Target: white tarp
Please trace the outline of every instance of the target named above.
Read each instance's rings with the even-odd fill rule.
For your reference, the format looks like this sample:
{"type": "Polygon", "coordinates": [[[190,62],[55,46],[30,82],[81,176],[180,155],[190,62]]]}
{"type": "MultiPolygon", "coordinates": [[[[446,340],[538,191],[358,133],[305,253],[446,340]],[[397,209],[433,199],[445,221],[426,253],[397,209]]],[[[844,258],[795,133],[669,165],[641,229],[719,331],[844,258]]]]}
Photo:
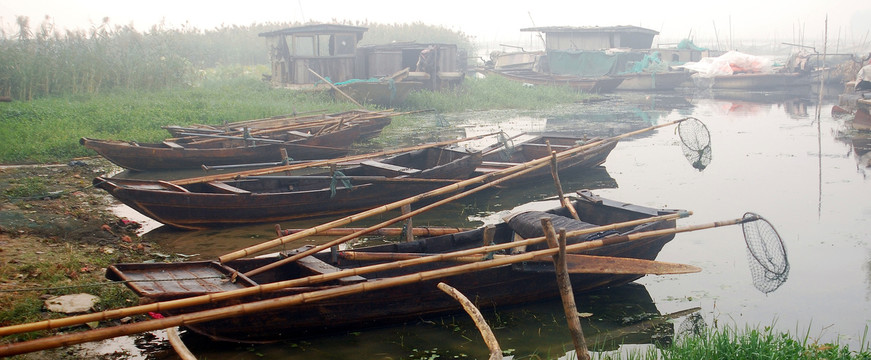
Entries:
{"type": "Polygon", "coordinates": [[[689,62],[679,66],[686,69],[697,72],[698,76],[703,77],[710,77],[726,75],[732,75],[738,73],[775,73],[774,61],[764,57],[746,54],[735,51],[730,51],[718,57],[706,57],[697,62],[689,62]]]}

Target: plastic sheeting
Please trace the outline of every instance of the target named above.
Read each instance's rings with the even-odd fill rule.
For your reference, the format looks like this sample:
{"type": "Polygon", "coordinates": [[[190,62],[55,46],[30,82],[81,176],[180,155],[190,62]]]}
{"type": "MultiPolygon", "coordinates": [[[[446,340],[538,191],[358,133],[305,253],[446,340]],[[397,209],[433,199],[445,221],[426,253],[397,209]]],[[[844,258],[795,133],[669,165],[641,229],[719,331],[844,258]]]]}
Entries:
{"type": "Polygon", "coordinates": [[[699,77],[711,77],[744,73],[774,73],[776,69],[774,61],[764,57],[746,54],[735,51],[730,51],[718,57],[711,58],[706,57],[697,62],[689,62],[679,67],[697,72],[699,77]]]}

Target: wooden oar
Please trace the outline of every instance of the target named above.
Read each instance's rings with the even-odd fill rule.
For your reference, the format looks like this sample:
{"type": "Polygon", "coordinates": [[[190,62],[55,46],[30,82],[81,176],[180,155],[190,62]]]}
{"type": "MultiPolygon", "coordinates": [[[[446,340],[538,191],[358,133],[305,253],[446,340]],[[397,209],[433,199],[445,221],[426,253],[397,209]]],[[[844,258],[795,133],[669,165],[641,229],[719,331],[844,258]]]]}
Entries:
{"type": "MultiPolygon", "coordinates": [[[[230,306],[119,326],[57,336],[10,344],[0,345],[0,356],[8,356],[55,347],[65,346],[172,327],[204,322],[282,308],[304,303],[309,303],[363,292],[383,289],[452,276],[530,260],[542,255],[552,255],[560,249],[550,248],[491,260],[426,271],[368,282],[364,282],[265,300],[230,306]]],[[[605,238],[566,246],[566,251],[580,251],[604,246],[647,238],[736,224],[758,220],[754,218],[741,218],[673,229],[666,229],[605,238]]],[[[575,236],[573,231],[566,236],[575,236]]]]}
{"type": "Polygon", "coordinates": [[[170,181],[179,185],[214,181],[227,180],[249,176],[262,175],[279,172],[296,170],[320,166],[326,166],[340,163],[379,157],[440,146],[444,146],[466,141],[470,141],[494,135],[495,133],[482,135],[452,140],[409,147],[372,153],[349,156],[334,159],[320,160],[313,161],[300,164],[292,164],[269,168],[244,171],[177,180],[170,181]]]}
{"type": "MultiPolygon", "coordinates": [[[[472,228],[435,227],[414,227],[411,231],[413,236],[418,236],[429,237],[457,233],[459,232],[473,230],[472,228]]],[[[343,236],[355,233],[363,230],[366,228],[333,228],[320,233],[317,235],[330,236],[343,236]]],[[[400,235],[405,230],[401,228],[382,228],[366,233],[369,235],[392,236],[400,235]]],[[[307,230],[305,229],[281,229],[280,225],[276,225],[276,231],[278,236],[284,236],[307,230]]]]}
{"type": "MultiPolygon", "coordinates": [[[[405,260],[350,269],[298,279],[283,281],[223,292],[130,307],[103,311],[98,313],[87,314],[5,327],[0,327],[0,336],[39,330],[45,330],[97,321],[101,321],[150,312],[157,312],[190,306],[202,305],[207,303],[259,294],[297,286],[305,286],[338,279],[349,276],[355,276],[407,266],[417,265],[440,261],[447,261],[451,258],[503,250],[521,246],[529,245],[544,241],[545,237],[540,237],[503,244],[482,247],[431,256],[422,258],[405,260]]],[[[570,232],[568,236],[577,236],[629,227],[657,221],[667,221],[689,216],[690,212],[683,212],[594,227],[570,232]]]]}
{"type": "MultiPolygon", "coordinates": [[[[578,274],[584,273],[589,274],[651,274],[655,275],[695,273],[700,272],[701,268],[691,265],[633,258],[628,258],[575,254],[568,254],[566,258],[569,273],[578,274]]],[[[400,253],[341,251],[338,256],[345,259],[363,261],[409,260],[436,255],[423,253],[400,253]]],[[[449,261],[462,262],[476,262],[484,260],[482,255],[452,257],[449,261]]],[[[552,262],[553,258],[545,254],[531,259],[530,262],[552,262]]],[[[503,258],[511,255],[497,255],[492,258],[503,258]]]]}
{"type": "MultiPolygon", "coordinates": [[[[221,256],[219,260],[224,262],[240,258],[285,244],[292,241],[316,234],[321,231],[348,224],[348,223],[399,208],[404,205],[409,204],[428,198],[442,195],[459,190],[467,186],[484,183],[478,187],[490,187],[498,182],[492,179],[502,180],[512,174],[523,171],[528,172],[546,165],[551,157],[547,156],[525,163],[516,165],[506,169],[482,175],[421,194],[368,210],[361,213],[349,216],[312,228],[308,230],[262,243],[221,256]]],[[[556,155],[557,159],[565,158],[606,142],[613,141],[662,127],[677,124],[685,119],[681,119],[670,122],[627,133],[560,152],[556,155]]],[[[331,243],[316,247],[308,254],[324,250],[336,244],[331,243]]]]}

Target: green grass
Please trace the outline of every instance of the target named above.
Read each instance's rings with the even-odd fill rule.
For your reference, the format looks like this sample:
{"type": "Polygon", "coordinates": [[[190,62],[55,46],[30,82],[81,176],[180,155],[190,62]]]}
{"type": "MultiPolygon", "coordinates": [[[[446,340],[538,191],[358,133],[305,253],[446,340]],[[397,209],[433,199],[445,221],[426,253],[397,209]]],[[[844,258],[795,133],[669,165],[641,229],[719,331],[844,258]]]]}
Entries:
{"type": "MultiPolygon", "coordinates": [[[[789,334],[776,332],[770,326],[761,329],[748,327],[743,330],[728,327],[720,329],[709,330],[699,335],[681,337],[671,346],[665,349],[651,348],[644,354],[630,354],[628,358],[635,359],[686,360],[707,359],[762,360],[826,359],[830,360],[865,359],[871,359],[871,350],[863,346],[857,351],[850,350],[849,346],[832,343],[826,343],[822,344],[810,341],[807,337],[798,338],[789,334]]],[[[612,359],[606,355],[597,358],[606,359],[612,359]]]]}
{"type": "MultiPolygon", "coordinates": [[[[170,135],[160,127],[166,125],[213,124],[310,111],[338,112],[355,108],[350,102],[337,101],[326,93],[275,89],[259,79],[262,68],[224,67],[203,72],[196,86],[154,91],[117,91],[105,94],[77,95],[44,98],[26,102],[0,103],[0,140],[4,145],[0,150],[0,164],[65,162],[78,157],[94,156],[94,153],[78,144],[78,138],[85,137],[145,142],[160,141],[170,135]]],[[[403,110],[433,109],[439,112],[496,109],[540,109],[558,104],[582,101],[591,96],[560,87],[541,87],[527,88],[518,83],[499,78],[468,79],[462,86],[452,90],[440,92],[422,91],[411,95],[403,110]]],[[[402,126],[414,117],[398,117],[387,131],[402,131],[402,126]]]]}
{"type": "MultiPolygon", "coordinates": [[[[51,244],[39,244],[43,250],[36,253],[23,253],[27,257],[35,257],[50,258],[50,261],[27,261],[23,259],[13,264],[8,264],[0,269],[0,280],[8,284],[18,284],[18,286],[6,286],[0,296],[0,325],[19,324],[63,317],[63,314],[51,313],[44,310],[44,299],[39,296],[43,294],[59,296],[84,292],[100,297],[100,301],[95,306],[95,311],[100,311],[128,306],[136,304],[137,298],[134,293],[121,284],[110,284],[103,278],[100,270],[123,259],[122,255],[117,252],[109,254],[96,249],[86,250],[70,243],[53,243],[51,244]],[[10,292],[10,288],[47,289],[35,291],[10,292]]],[[[4,340],[25,340],[47,335],[42,330],[4,338],[4,340]]]]}
{"type": "Polygon", "coordinates": [[[300,92],[271,88],[260,80],[249,78],[238,78],[226,80],[205,80],[202,86],[183,89],[139,92],[123,91],[102,95],[75,95],[0,104],[0,140],[4,145],[0,150],[0,163],[23,163],[64,161],[78,157],[91,156],[95,154],[77,143],[80,137],[127,140],[143,142],[156,141],[166,138],[169,134],[160,126],[169,125],[185,125],[195,123],[214,124],[316,110],[339,111],[350,108],[349,104],[333,101],[327,94],[300,92]]]}

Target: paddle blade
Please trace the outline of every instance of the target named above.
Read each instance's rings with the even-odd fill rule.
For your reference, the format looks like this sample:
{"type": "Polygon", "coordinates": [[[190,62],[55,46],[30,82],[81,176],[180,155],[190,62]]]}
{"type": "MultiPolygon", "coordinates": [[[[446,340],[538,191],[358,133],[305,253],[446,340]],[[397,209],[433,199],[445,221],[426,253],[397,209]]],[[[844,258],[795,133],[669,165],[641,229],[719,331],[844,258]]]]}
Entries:
{"type": "Polygon", "coordinates": [[[693,265],[627,258],[571,254],[567,254],[567,260],[568,272],[576,274],[584,273],[591,274],[652,274],[656,275],[698,273],[702,269],[693,265]]]}

